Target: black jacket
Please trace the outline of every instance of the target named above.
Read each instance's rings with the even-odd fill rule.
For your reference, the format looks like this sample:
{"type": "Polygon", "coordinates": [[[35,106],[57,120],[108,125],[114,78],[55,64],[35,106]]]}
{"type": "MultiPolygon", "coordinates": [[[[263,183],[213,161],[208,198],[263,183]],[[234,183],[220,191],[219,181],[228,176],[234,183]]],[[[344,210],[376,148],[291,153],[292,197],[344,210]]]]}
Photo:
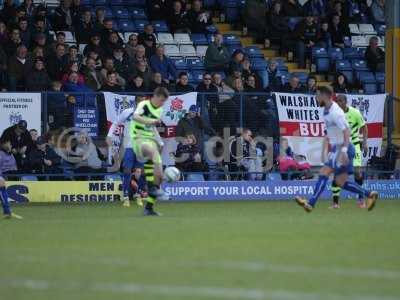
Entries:
{"type": "Polygon", "coordinates": [[[176,136],[179,137],[184,137],[190,134],[194,135],[196,139],[198,144],[201,144],[203,137],[204,133],[207,133],[209,135],[213,136],[216,134],[213,128],[208,124],[199,116],[197,116],[193,118],[188,118],[186,114],[178,123],[176,129],[176,136]]]}
{"type": "Polygon", "coordinates": [[[183,85],[178,82],[175,86],[175,89],[176,93],[185,93],[194,92],[194,90],[195,90],[193,86],[189,84],[185,85],[183,85]]]}
{"type": "Polygon", "coordinates": [[[18,136],[15,134],[15,130],[17,126],[18,125],[13,125],[13,126],[6,128],[3,132],[0,139],[3,140],[9,140],[11,143],[12,149],[17,149],[17,150],[25,146],[28,148],[33,144],[30,133],[26,130],[22,135],[18,136]]]}
{"type": "Polygon", "coordinates": [[[365,57],[368,66],[372,72],[376,72],[379,63],[385,63],[385,52],[380,48],[379,47],[374,51],[368,46],[365,53],[365,57]]]}
{"type": "Polygon", "coordinates": [[[51,81],[46,71],[44,70],[40,71],[34,70],[28,76],[26,80],[26,90],[29,91],[33,91],[38,92],[45,91],[49,89],[51,85],[51,81]]]}
{"type": "Polygon", "coordinates": [[[35,146],[29,154],[29,161],[30,167],[33,173],[57,173],[57,171],[60,171],[59,166],[61,162],[61,157],[57,155],[55,151],[47,144],[45,151],[42,151],[35,146]],[[48,166],[44,163],[44,159],[52,161],[52,166],[48,166]]]}
{"type": "Polygon", "coordinates": [[[53,80],[61,80],[63,74],[68,62],[67,59],[67,55],[64,55],[64,56],[60,58],[55,55],[52,55],[47,58],[46,63],[46,67],[49,77],[53,80]]]}

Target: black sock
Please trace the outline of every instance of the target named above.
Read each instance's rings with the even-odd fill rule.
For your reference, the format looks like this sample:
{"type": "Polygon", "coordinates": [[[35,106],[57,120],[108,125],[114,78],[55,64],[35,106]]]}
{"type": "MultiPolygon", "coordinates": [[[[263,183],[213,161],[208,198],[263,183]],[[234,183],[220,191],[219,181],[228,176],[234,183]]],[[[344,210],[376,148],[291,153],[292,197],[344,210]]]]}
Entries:
{"type": "Polygon", "coordinates": [[[333,196],[333,203],[335,204],[339,204],[339,196],[333,196]]]}
{"type": "Polygon", "coordinates": [[[153,203],[147,202],[146,201],[145,209],[152,210],[153,208],[153,203]]]}
{"type": "MultiPolygon", "coordinates": [[[[355,181],[358,185],[362,186],[363,184],[363,178],[362,176],[360,177],[355,177],[355,181]]],[[[363,197],[359,195],[358,199],[361,200],[362,198],[363,197]]]]}

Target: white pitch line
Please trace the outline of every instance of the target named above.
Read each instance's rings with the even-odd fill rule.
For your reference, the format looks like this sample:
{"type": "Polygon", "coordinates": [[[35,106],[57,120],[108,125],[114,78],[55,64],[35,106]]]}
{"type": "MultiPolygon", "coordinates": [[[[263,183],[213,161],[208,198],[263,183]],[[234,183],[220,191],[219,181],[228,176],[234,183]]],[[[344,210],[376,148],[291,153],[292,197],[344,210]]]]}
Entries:
{"type": "Polygon", "coordinates": [[[85,291],[95,293],[100,292],[135,295],[135,294],[146,295],[184,297],[199,297],[207,299],[232,299],[255,300],[398,300],[398,298],[394,297],[367,295],[356,295],[352,294],[348,295],[332,294],[307,293],[299,291],[254,289],[201,286],[162,285],[133,283],[101,282],[89,283],[85,282],[71,281],[67,282],[29,279],[20,279],[0,278],[0,287],[9,288],[23,288],[34,291],[36,290],[47,291],[68,291],[72,292],[85,291]]]}
{"type": "MultiPolygon", "coordinates": [[[[187,262],[183,262],[173,265],[165,262],[165,266],[172,267],[195,268],[194,267],[219,269],[224,270],[234,270],[252,272],[268,272],[292,274],[312,274],[334,276],[339,276],[355,278],[368,278],[375,279],[396,280],[400,280],[400,271],[379,269],[359,269],[339,267],[312,267],[296,265],[271,264],[260,261],[240,261],[236,262],[226,261],[221,261],[217,262],[203,262],[199,263],[187,262]]],[[[110,257],[86,258],[79,256],[71,256],[69,257],[63,256],[51,263],[60,264],[68,264],[72,263],[91,264],[111,266],[119,266],[124,267],[136,265],[134,260],[110,257]]],[[[48,258],[42,257],[23,255],[9,256],[7,259],[30,263],[45,263],[51,261],[48,258]]],[[[163,263],[157,262],[152,262],[158,265],[163,265],[163,263]]]]}

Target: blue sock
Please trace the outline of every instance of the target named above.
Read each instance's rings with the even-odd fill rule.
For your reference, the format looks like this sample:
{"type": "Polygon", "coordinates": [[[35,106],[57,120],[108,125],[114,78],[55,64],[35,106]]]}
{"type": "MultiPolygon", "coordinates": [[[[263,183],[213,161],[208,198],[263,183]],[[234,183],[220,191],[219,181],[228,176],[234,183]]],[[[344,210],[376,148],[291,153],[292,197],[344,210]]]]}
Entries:
{"type": "Polygon", "coordinates": [[[131,174],[129,173],[124,173],[123,176],[122,189],[123,187],[123,195],[124,197],[128,197],[129,195],[130,184],[131,174]]]}
{"type": "Polygon", "coordinates": [[[343,186],[343,190],[344,189],[351,192],[355,193],[359,195],[359,198],[368,197],[370,192],[366,190],[356,183],[355,182],[351,182],[347,181],[343,186]]]}
{"type": "Polygon", "coordinates": [[[8,197],[6,189],[6,187],[0,187],[0,198],[3,210],[3,214],[7,215],[11,214],[11,211],[10,206],[8,201],[8,197]]]}
{"type": "Polygon", "coordinates": [[[318,179],[317,183],[314,189],[314,194],[310,199],[308,202],[313,208],[324,190],[327,184],[328,178],[327,176],[321,175],[320,175],[318,179]]]}

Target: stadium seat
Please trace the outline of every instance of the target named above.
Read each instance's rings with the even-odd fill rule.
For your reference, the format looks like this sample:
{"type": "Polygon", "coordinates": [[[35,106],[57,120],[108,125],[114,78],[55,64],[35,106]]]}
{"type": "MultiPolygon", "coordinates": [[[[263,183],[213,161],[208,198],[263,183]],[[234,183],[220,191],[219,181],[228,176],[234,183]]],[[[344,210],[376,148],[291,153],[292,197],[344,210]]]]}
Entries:
{"type": "Polygon", "coordinates": [[[93,3],[94,6],[107,6],[107,0],[94,0],[93,3]]]}
{"type": "Polygon", "coordinates": [[[107,181],[119,181],[121,180],[121,176],[118,174],[107,174],[106,176],[105,174],[104,180],[107,181]]]}
{"type": "Polygon", "coordinates": [[[203,2],[203,6],[206,8],[213,8],[216,4],[217,1],[215,0],[204,0],[203,2]]]}
{"type": "Polygon", "coordinates": [[[76,40],[72,33],[73,32],[68,31],[64,31],[65,37],[65,42],[68,43],[76,43],[76,40]]]}
{"type": "MultiPolygon", "coordinates": [[[[125,33],[126,32],[132,32],[136,30],[134,23],[130,20],[124,20],[126,19],[118,21],[118,24],[120,31],[125,33]]],[[[124,35],[123,41],[124,40],[126,40],[124,35]]]]}
{"type": "Polygon", "coordinates": [[[378,83],[384,83],[385,81],[385,73],[383,72],[377,72],[375,75],[376,79],[378,83]]]}
{"type": "Polygon", "coordinates": [[[349,60],[356,59],[362,59],[364,57],[362,53],[358,48],[344,48],[343,51],[343,55],[344,59],[351,59],[349,60]]]}
{"type": "Polygon", "coordinates": [[[79,52],[82,56],[84,50],[87,45],[88,44],[79,44],[79,52]]]}
{"type": "Polygon", "coordinates": [[[249,46],[244,48],[245,53],[251,58],[264,58],[264,55],[259,47],[255,46],[249,46]]]}
{"type": "Polygon", "coordinates": [[[375,30],[374,26],[371,24],[359,24],[359,30],[361,34],[366,35],[375,35],[378,33],[375,30]]]}
{"type": "Polygon", "coordinates": [[[278,64],[278,65],[277,67],[279,72],[284,72],[288,73],[289,69],[287,65],[283,64],[278,64]]]}
{"type": "Polygon", "coordinates": [[[337,61],[335,60],[342,60],[343,58],[343,53],[341,48],[339,48],[333,47],[328,50],[328,54],[330,58],[332,64],[333,63],[337,61]]]}
{"type": "Polygon", "coordinates": [[[369,70],[367,66],[367,64],[365,60],[364,60],[357,59],[352,61],[352,67],[354,71],[358,72],[363,71],[367,71],[369,70]]]}
{"type": "Polygon", "coordinates": [[[256,58],[252,60],[251,61],[251,70],[256,71],[261,71],[266,70],[268,65],[266,60],[263,58],[256,58]]]}
{"type": "Polygon", "coordinates": [[[223,37],[224,44],[227,46],[234,45],[241,45],[240,39],[235,35],[231,34],[224,34],[223,37]]]}
{"type": "Polygon", "coordinates": [[[135,20],[134,23],[134,25],[136,29],[138,32],[142,32],[144,31],[144,27],[148,24],[148,21],[146,20],[135,20]]]}
{"type": "Polygon", "coordinates": [[[173,59],[173,60],[176,70],[181,71],[186,70],[188,69],[188,65],[186,61],[184,60],[186,59],[180,58],[178,59],[173,59]]]}
{"type": "Polygon", "coordinates": [[[197,46],[196,49],[196,55],[200,57],[204,57],[206,53],[208,46],[197,46]]]}
{"type": "Polygon", "coordinates": [[[202,71],[198,71],[196,70],[191,72],[192,76],[192,82],[196,84],[200,83],[202,81],[203,75],[204,72],[202,71]]]}
{"type": "Polygon", "coordinates": [[[138,20],[143,19],[147,19],[146,13],[145,13],[144,9],[138,8],[136,8],[131,11],[132,18],[138,20]]]}
{"type": "Polygon", "coordinates": [[[216,26],[214,25],[210,25],[206,27],[206,29],[209,33],[213,34],[217,32],[218,30],[216,26]]]}
{"type": "Polygon", "coordinates": [[[185,33],[175,33],[174,36],[174,42],[177,44],[192,44],[192,42],[190,38],[189,34],[185,33]]]}
{"type": "Polygon", "coordinates": [[[158,33],[157,35],[157,39],[159,43],[166,44],[175,44],[173,37],[171,33],[158,33]]]}
{"type": "Polygon", "coordinates": [[[302,21],[304,19],[301,17],[290,17],[288,21],[288,25],[291,30],[293,31],[298,23],[302,21]]]}
{"type": "Polygon", "coordinates": [[[21,181],[38,181],[38,177],[34,175],[25,175],[21,177],[21,181]]]}
{"type": "Polygon", "coordinates": [[[153,21],[152,23],[156,32],[168,32],[169,30],[166,22],[164,21],[153,21]]]}
{"type": "Polygon", "coordinates": [[[186,181],[205,181],[204,176],[203,174],[199,173],[188,173],[186,176],[186,181]]]}
{"type": "Polygon", "coordinates": [[[229,2],[235,3],[236,6],[229,6],[225,8],[225,12],[226,20],[228,23],[233,23],[239,20],[240,13],[239,7],[238,9],[236,1],[231,1],[229,2]]]}
{"type": "Polygon", "coordinates": [[[206,36],[203,34],[191,34],[191,40],[192,40],[194,45],[196,46],[201,45],[208,45],[208,42],[206,36]]]}
{"type": "Polygon", "coordinates": [[[165,51],[165,55],[169,56],[170,57],[175,57],[180,56],[180,52],[178,47],[175,45],[165,45],[164,47],[165,51]]]}
{"type": "Polygon", "coordinates": [[[130,14],[128,10],[126,8],[122,7],[113,7],[113,17],[119,19],[128,19],[130,18],[130,14]]]}
{"type": "Polygon", "coordinates": [[[386,25],[384,24],[378,24],[375,26],[375,30],[376,30],[378,35],[383,36],[385,35],[386,31],[386,25]]]}
{"type": "Polygon", "coordinates": [[[125,0],[125,5],[135,7],[145,7],[146,3],[146,0],[125,0]]]}
{"type": "MultiPolygon", "coordinates": [[[[105,18],[113,18],[113,12],[111,8],[109,7],[104,7],[105,11],[105,18]]],[[[101,6],[103,6],[102,4],[101,6]]]]}
{"type": "Polygon", "coordinates": [[[93,5],[93,1],[91,0],[81,0],[80,3],[81,6],[90,7],[93,5]]]}
{"type": "Polygon", "coordinates": [[[282,84],[283,85],[289,82],[289,78],[290,76],[288,72],[281,71],[279,76],[281,80],[282,84]]]}
{"type": "Polygon", "coordinates": [[[192,57],[197,56],[195,48],[191,45],[187,45],[183,44],[184,45],[180,45],[179,49],[180,55],[184,56],[185,57],[192,57]]]}
{"type": "Polygon", "coordinates": [[[349,83],[352,84],[354,80],[353,77],[353,71],[352,66],[349,60],[337,60],[335,64],[336,67],[336,71],[344,74],[346,77],[349,83]]]}
{"type": "Polygon", "coordinates": [[[197,58],[188,58],[187,60],[187,64],[190,70],[204,70],[204,64],[202,60],[200,58],[196,57],[197,58]]]}
{"type": "Polygon", "coordinates": [[[359,35],[361,34],[359,28],[358,24],[349,24],[349,30],[352,35],[359,35]]]}
{"type": "Polygon", "coordinates": [[[321,47],[314,47],[312,50],[312,58],[316,66],[317,73],[318,72],[325,72],[329,71],[330,67],[330,61],[328,53],[326,49],[321,47]]]}
{"type": "Polygon", "coordinates": [[[364,47],[368,46],[369,42],[369,40],[366,36],[362,35],[358,35],[360,36],[352,36],[351,39],[351,43],[352,47],[364,47]]]}
{"type": "Polygon", "coordinates": [[[228,51],[231,56],[237,49],[243,49],[241,45],[239,44],[235,44],[237,45],[233,45],[227,46],[228,51]]]}

